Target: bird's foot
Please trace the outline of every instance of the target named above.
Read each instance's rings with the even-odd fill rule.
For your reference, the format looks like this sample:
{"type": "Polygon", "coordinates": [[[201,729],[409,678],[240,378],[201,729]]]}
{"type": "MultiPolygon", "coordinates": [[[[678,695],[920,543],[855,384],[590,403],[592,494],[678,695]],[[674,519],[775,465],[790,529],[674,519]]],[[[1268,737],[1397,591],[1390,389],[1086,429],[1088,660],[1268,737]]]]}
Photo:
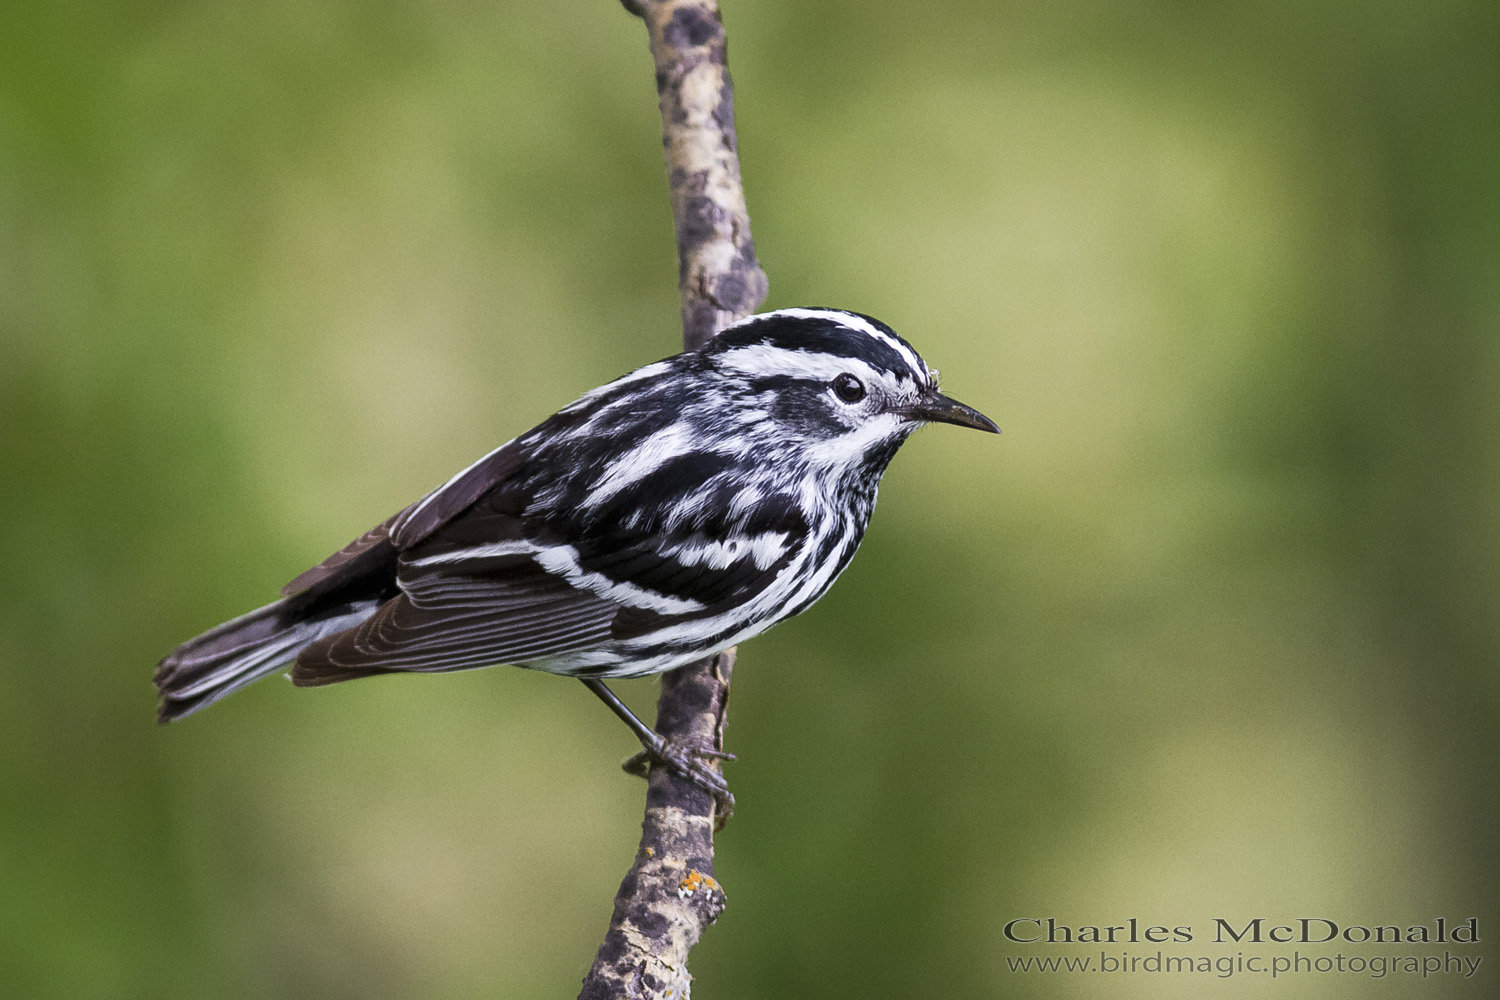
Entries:
{"type": "Polygon", "coordinates": [[[653,766],[663,765],[713,797],[716,803],[716,828],[720,828],[733,812],[734,798],[722,773],[710,766],[710,760],[736,760],[734,754],[708,747],[665,739],[654,733],[658,739],[627,760],[621,767],[628,773],[645,778],[653,766]]]}

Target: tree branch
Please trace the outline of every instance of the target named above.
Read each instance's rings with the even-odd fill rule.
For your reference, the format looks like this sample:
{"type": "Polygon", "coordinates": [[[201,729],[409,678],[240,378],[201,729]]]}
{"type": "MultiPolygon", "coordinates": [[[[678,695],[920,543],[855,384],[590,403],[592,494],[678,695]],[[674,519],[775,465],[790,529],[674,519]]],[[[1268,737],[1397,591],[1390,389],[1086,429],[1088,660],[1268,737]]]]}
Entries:
{"type": "Polygon", "coordinates": [[[647,23],[663,125],[664,146],[679,257],[679,275],[685,348],[696,348],[730,323],[749,315],[765,298],[768,282],[757,261],[739,171],[731,82],[726,59],[726,39],[717,5],[711,0],[633,0],[647,23]]]}
{"type": "MultiPolygon", "coordinates": [[[[725,32],[714,0],[621,0],[626,8],[646,20],[663,125],[663,139],[679,260],[684,348],[695,349],[729,324],[750,314],[765,298],[768,282],[756,258],[739,170],[725,32]]],[[[688,955],[703,931],[724,909],[725,897],[713,875],[713,834],[723,821],[711,796],[666,767],[651,768],[639,850],[616,895],[610,926],[580,993],[580,1000],[622,997],[686,998],[689,992],[688,955]]],[[[729,651],[663,676],[655,730],[673,743],[721,749],[734,652],[729,651]]]]}

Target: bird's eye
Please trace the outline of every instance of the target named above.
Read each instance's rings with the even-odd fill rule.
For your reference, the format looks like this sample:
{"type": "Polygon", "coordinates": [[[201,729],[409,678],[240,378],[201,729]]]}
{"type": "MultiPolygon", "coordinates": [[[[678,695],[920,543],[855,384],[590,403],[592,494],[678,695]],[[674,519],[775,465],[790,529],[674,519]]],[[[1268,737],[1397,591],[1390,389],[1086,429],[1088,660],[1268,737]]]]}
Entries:
{"type": "Polygon", "coordinates": [[[857,403],[865,397],[866,391],[865,387],[857,377],[848,373],[842,373],[833,379],[831,386],[836,396],[847,405],[857,403]]]}

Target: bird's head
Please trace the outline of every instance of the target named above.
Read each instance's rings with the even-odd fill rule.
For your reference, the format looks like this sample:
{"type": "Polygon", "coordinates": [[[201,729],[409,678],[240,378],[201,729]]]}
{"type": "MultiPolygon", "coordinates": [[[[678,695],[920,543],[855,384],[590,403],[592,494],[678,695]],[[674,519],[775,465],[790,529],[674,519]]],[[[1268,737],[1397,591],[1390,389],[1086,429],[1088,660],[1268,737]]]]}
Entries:
{"type": "Polygon", "coordinates": [[[848,467],[875,462],[881,470],[904,438],[923,423],[942,422],[998,433],[996,425],[976,410],[940,393],[936,374],[904,339],[874,318],[837,309],[783,309],[757,315],[724,330],[701,350],[702,356],[720,376],[738,389],[740,418],[748,425],[764,422],[774,427],[778,437],[797,441],[814,464],[848,467]]]}

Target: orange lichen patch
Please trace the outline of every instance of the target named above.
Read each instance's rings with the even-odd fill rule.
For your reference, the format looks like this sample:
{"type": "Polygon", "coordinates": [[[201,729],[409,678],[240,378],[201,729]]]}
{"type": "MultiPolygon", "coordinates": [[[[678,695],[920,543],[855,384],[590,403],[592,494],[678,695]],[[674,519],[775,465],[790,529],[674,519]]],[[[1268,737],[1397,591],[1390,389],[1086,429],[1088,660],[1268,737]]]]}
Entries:
{"type": "Polygon", "coordinates": [[[689,869],[688,873],[684,876],[679,885],[679,896],[685,898],[700,889],[715,890],[719,889],[719,885],[713,877],[702,873],[694,869],[689,869]]]}

